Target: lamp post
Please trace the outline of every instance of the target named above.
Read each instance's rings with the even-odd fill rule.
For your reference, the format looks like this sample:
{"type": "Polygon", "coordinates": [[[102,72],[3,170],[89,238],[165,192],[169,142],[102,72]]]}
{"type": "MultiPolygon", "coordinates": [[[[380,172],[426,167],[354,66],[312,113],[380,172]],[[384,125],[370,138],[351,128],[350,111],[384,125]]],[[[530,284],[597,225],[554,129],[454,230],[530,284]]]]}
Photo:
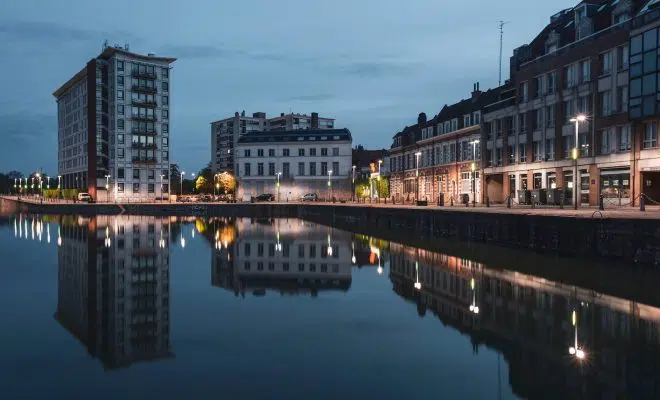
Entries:
{"type": "Polygon", "coordinates": [[[585,358],[585,354],[584,349],[579,347],[578,338],[578,327],[577,314],[576,310],[572,310],[572,324],[574,327],[574,346],[569,346],[569,354],[575,356],[578,360],[582,360],[585,358]]]}
{"type": "Polygon", "coordinates": [[[327,183],[328,187],[328,191],[329,195],[328,201],[331,201],[332,199],[332,193],[331,176],[333,171],[332,170],[328,170],[328,181],[327,183]]]}
{"type": "Polygon", "coordinates": [[[17,186],[18,188],[17,182],[17,178],[14,178],[14,190],[16,194],[17,192],[17,186]]]}
{"type": "Polygon", "coordinates": [[[62,176],[60,175],[58,175],[58,190],[62,189],[61,188],[61,180],[62,176]]]}
{"type": "Polygon", "coordinates": [[[472,177],[472,198],[473,208],[476,207],[476,152],[476,146],[479,142],[479,139],[475,139],[469,143],[473,145],[473,161],[471,165],[472,177]]]}
{"type": "Polygon", "coordinates": [[[356,167],[354,164],[352,167],[352,200],[355,201],[355,173],[356,167]]]}
{"type": "Polygon", "coordinates": [[[50,181],[51,177],[49,175],[47,178],[47,190],[51,189],[50,188],[50,181]]]}
{"type": "Polygon", "coordinates": [[[277,189],[277,201],[280,202],[280,177],[282,173],[283,172],[277,172],[276,177],[277,175],[277,181],[276,185],[277,189]]]}
{"type": "Polygon", "coordinates": [[[185,172],[183,171],[181,171],[180,176],[180,191],[179,195],[182,196],[183,194],[182,189],[183,177],[185,174],[185,172]]]}
{"type": "Polygon", "coordinates": [[[574,206],[574,210],[577,210],[578,204],[577,176],[578,166],[578,159],[579,155],[578,151],[579,133],[579,123],[586,121],[586,116],[583,114],[579,114],[569,120],[575,123],[575,146],[573,149],[574,169],[573,184],[573,188],[574,196],[573,194],[574,206]]]}
{"type": "Polygon", "coordinates": [[[415,180],[416,186],[415,190],[416,190],[415,200],[418,201],[419,199],[419,164],[420,156],[423,154],[419,151],[415,153],[416,159],[416,169],[415,174],[416,178],[415,180]]]}
{"type": "Polygon", "coordinates": [[[111,175],[107,174],[109,175],[105,175],[106,181],[105,189],[106,191],[106,202],[110,203],[109,202],[109,189],[110,185],[109,184],[109,180],[111,176],[111,175]]]}
{"type": "Polygon", "coordinates": [[[161,201],[162,203],[163,189],[163,185],[164,175],[162,174],[160,175],[161,181],[160,187],[161,195],[161,201]]]}

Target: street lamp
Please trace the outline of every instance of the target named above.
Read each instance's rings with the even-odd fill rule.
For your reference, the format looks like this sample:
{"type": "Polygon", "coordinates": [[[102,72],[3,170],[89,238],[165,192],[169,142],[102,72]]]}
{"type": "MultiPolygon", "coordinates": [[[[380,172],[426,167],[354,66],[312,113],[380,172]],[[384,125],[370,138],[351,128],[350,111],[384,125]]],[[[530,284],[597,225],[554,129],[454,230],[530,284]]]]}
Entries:
{"type": "Polygon", "coordinates": [[[333,171],[332,170],[328,170],[328,179],[327,186],[328,184],[329,201],[331,201],[332,197],[332,193],[331,176],[333,171]]]}
{"type": "Polygon", "coordinates": [[[419,199],[419,164],[420,156],[423,154],[419,151],[415,153],[416,159],[416,173],[415,171],[416,178],[415,183],[416,181],[416,191],[415,200],[418,201],[419,199]]]}
{"type": "Polygon", "coordinates": [[[110,175],[105,175],[106,181],[105,190],[106,188],[106,200],[109,204],[109,178],[112,176],[110,175]]]}
{"type": "Polygon", "coordinates": [[[185,174],[185,172],[183,171],[181,171],[180,176],[180,196],[182,196],[183,192],[182,194],[182,189],[183,177],[185,174]]]}
{"type": "Polygon", "coordinates": [[[47,190],[51,189],[50,188],[50,181],[51,177],[49,175],[47,178],[47,190]]]}
{"type": "Polygon", "coordinates": [[[469,143],[473,145],[473,161],[471,165],[472,177],[472,194],[473,200],[472,198],[473,207],[477,206],[476,205],[476,150],[476,146],[479,142],[479,139],[475,139],[469,143]]]}
{"type": "Polygon", "coordinates": [[[58,175],[58,190],[61,189],[61,180],[62,176],[60,175],[58,175]]]}
{"type": "Polygon", "coordinates": [[[575,146],[573,149],[573,153],[572,155],[575,162],[573,181],[573,188],[574,196],[573,194],[574,204],[574,209],[577,210],[578,205],[577,176],[578,159],[579,155],[578,151],[579,133],[579,122],[586,122],[586,115],[582,114],[577,114],[575,117],[570,119],[570,122],[575,122],[575,146]]]}
{"type": "Polygon", "coordinates": [[[352,200],[355,201],[355,173],[356,167],[354,164],[352,167],[352,200]]]}
{"type": "Polygon", "coordinates": [[[282,173],[283,172],[277,172],[276,177],[277,175],[277,184],[276,182],[277,190],[277,201],[280,202],[280,177],[282,173]]]}
{"type": "Polygon", "coordinates": [[[162,202],[163,190],[163,184],[164,176],[162,173],[160,176],[161,180],[160,189],[161,198],[161,202],[162,202]]]}

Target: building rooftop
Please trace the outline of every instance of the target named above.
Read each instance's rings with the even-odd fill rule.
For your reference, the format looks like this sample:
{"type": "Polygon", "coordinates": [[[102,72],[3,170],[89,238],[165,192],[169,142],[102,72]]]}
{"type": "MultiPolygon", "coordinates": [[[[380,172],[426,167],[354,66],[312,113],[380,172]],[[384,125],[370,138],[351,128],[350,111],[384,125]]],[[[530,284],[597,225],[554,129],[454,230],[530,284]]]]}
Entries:
{"type": "Polygon", "coordinates": [[[343,141],[352,141],[351,132],[346,128],[342,129],[328,129],[306,130],[274,131],[256,132],[252,132],[244,134],[238,139],[238,144],[257,143],[280,142],[306,142],[315,141],[320,142],[343,141]]]}

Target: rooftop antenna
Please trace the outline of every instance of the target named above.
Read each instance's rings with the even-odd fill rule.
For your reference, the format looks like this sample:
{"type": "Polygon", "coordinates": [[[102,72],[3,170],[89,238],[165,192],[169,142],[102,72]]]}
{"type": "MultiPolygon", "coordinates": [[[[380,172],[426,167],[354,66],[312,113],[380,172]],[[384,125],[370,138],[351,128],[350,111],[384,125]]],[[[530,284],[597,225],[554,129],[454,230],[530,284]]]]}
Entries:
{"type": "Polygon", "coordinates": [[[501,86],[502,76],[502,59],[503,37],[503,26],[509,23],[509,21],[505,21],[507,22],[501,20],[500,22],[499,20],[500,41],[499,52],[499,73],[498,86],[501,86]]]}
{"type": "Polygon", "coordinates": [[[103,46],[102,50],[104,51],[108,46],[108,40],[106,39],[105,41],[104,39],[103,46]]]}

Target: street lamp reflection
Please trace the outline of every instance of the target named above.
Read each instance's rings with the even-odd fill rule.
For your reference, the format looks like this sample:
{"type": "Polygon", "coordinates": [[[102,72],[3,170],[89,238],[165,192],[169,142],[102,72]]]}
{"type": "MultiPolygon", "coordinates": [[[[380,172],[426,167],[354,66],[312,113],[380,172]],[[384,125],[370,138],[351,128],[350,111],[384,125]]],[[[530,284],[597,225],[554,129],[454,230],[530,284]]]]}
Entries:
{"type": "Polygon", "coordinates": [[[419,264],[416,260],[415,265],[416,277],[416,281],[414,284],[414,288],[420,291],[422,286],[420,281],[419,280],[419,264]]]}
{"type": "Polygon", "coordinates": [[[574,345],[569,347],[569,354],[575,357],[579,360],[582,360],[586,358],[586,355],[583,348],[580,347],[578,341],[578,331],[577,314],[576,310],[573,310],[572,315],[572,323],[574,327],[574,345]]]}

